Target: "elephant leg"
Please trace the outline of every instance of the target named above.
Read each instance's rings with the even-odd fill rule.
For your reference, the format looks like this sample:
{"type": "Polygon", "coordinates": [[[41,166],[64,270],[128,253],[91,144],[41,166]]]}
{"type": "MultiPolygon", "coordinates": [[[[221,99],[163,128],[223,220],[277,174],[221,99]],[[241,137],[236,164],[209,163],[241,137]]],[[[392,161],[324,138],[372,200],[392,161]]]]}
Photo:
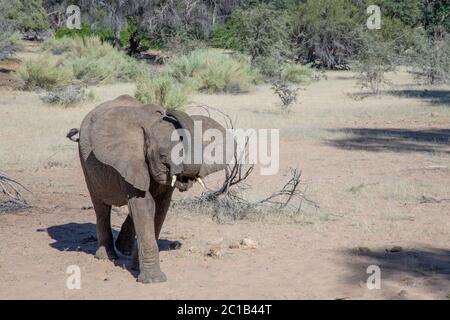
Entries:
{"type": "Polygon", "coordinates": [[[156,240],[158,240],[162,229],[162,227],[170,205],[173,192],[173,189],[170,189],[170,190],[155,198],[156,205],[155,218],[155,232],[156,240]]]}
{"type": "MultiPolygon", "coordinates": [[[[115,243],[117,249],[123,254],[128,256],[132,255],[135,237],[135,233],[133,221],[131,216],[129,214],[122,225],[119,235],[115,243]]],[[[155,197],[155,235],[157,241],[160,235],[161,229],[168,211],[173,192],[173,188],[171,190],[159,196],[155,197]]]]}
{"type": "Polygon", "coordinates": [[[155,234],[155,225],[154,221],[155,215],[155,203],[149,192],[145,192],[145,196],[139,195],[130,197],[128,201],[129,206],[136,233],[138,246],[137,245],[140,272],[138,277],[138,281],[144,283],[162,282],[166,281],[166,275],[160,270],[159,252],[155,234]]]}
{"type": "Polygon", "coordinates": [[[115,245],[118,250],[123,254],[129,257],[132,253],[135,237],[135,231],[131,214],[128,214],[122,226],[119,235],[115,242],[115,245]]]}
{"type": "Polygon", "coordinates": [[[108,259],[112,260],[117,259],[117,255],[114,249],[113,238],[111,227],[111,223],[110,219],[111,213],[111,206],[105,204],[101,201],[97,199],[93,198],[92,200],[94,208],[96,215],[96,227],[98,246],[95,256],[98,259],[108,259]]]}

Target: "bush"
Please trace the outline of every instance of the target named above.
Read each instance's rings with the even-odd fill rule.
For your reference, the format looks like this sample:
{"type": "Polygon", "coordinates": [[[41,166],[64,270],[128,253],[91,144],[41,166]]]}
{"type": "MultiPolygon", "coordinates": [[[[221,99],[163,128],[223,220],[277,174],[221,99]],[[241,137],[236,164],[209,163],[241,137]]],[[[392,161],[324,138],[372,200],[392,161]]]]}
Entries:
{"type": "Polygon", "coordinates": [[[380,6],[385,17],[395,18],[402,22],[405,26],[412,27],[418,23],[422,17],[422,12],[424,5],[424,0],[378,0],[377,2],[380,6]]]}
{"type": "Polygon", "coordinates": [[[26,33],[32,31],[43,31],[49,29],[46,12],[42,4],[42,0],[10,0],[6,1],[0,1],[0,20],[6,20],[13,30],[19,31],[22,33],[26,33]]]}
{"type": "Polygon", "coordinates": [[[182,108],[187,102],[189,90],[172,77],[168,75],[158,75],[150,78],[145,77],[138,79],[135,97],[143,103],[150,104],[157,104],[169,108],[182,108]]]}
{"type": "Polygon", "coordinates": [[[106,83],[111,83],[117,81],[128,81],[135,80],[145,72],[145,67],[132,58],[121,52],[113,48],[109,43],[103,42],[97,37],[78,37],[72,38],[64,37],[59,39],[49,39],[43,43],[43,48],[55,54],[59,54],[63,55],[65,59],[64,66],[72,70],[75,79],[87,84],[106,83]]]}
{"type": "Polygon", "coordinates": [[[267,57],[272,55],[276,52],[288,51],[289,24],[287,15],[284,11],[276,10],[265,4],[261,4],[254,7],[244,9],[240,8],[233,11],[230,20],[224,25],[217,27],[214,31],[212,38],[213,44],[218,47],[237,50],[250,56],[253,62],[258,57],[263,56],[267,57]]]}
{"type": "Polygon", "coordinates": [[[89,91],[84,87],[70,85],[62,87],[51,89],[44,94],[44,95],[40,97],[43,102],[50,104],[55,104],[60,105],[66,107],[71,106],[77,103],[85,101],[94,99],[94,95],[92,91],[89,91]]]}
{"type": "Polygon", "coordinates": [[[380,34],[376,33],[376,31],[367,31],[363,44],[357,56],[357,62],[355,66],[355,70],[358,74],[357,77],[360,84],[364,87],[370,88],[373,94],[379,94],[382,83],[388,83],[385,77],[385,72],[394,71],[397,63],[397,59],[395,47],[393,42],[384,42],[380,34]]]}
{"type": "Polygon", "coordinates": [[[262,75],[269,78],[273,78],[280,77],[281,69],[281,63],[279,58],[272,56],[267,57],[259,56],[261,57],[256,57],[253,62],[253,64],[262,75]]]}
{"type": "Polygon", "coordinates": [[[292,104],[296,102],[298,98],[298,94],[299,88],[293,88],[289,86],[286,82],[282,80],[278,80],[273,83],[271,89],[275,92],[273,93],[277,94],[280,99],[282,103],[281,108],[282,112],[290,112],[290,107],[291,109],[292,104]]]}
{"type": "Polygon", "coordinates": [[[310,81],[313,77],[314,72],[313,71],[310,64],[306,65],[294,64],[285,64],[282,68],[281,75],[281,79],[288,82],[295,83],[302,83],[310,81]]]}
{"type": "Polygon", "coordinates": [[[417,35],[416,42],[416,47],[412,55],[412,64],[416,72],[417,79],[421,80],[428,84],[433,84],[449,82],[450,80],[450,34],[444,33],[440,35],[428,36],[423,34],[417,35]]]}
{"type": "Polygon", "coordinates": [[[242,57],[234,56],[215,50],[198,49],[188,54],[177,57],[167,65],[165,70],[161,74],[150,78],[142,77],[138,80],[137,89],[135,94],[136,98],[145,103],[153,103],[162,105],[167,107],[180,108],[186,104],[188,96],[192,91],[203,90],[216,93],[221,92],[241,92],[249,90],[258,79],[258,74],[242,57]]]}
{"type": "Polygon", "coordinates": [[[8,31],[7,31],[0,33],[0,60],[3,60],[12,57],[15,53],[20,47],[20,45],[18,41],[19,37],[20,36],[16,33],[8,31]]]}
{"type": "MultiPolygon", "coordinates": [[[[95,37],[99,39],[103,42],[107,42],[112,45],[114,41],[114,33],[112,29],[100,28],[93,28],[83,22],[80,29],[70,29],[66,27],[59,29],[55,34],[55,39],[70,38],[90,38],[95,37]]],[[[130,38],[131,34],[130,27],[128,29],[120,33],[120,45],[124,46],[128,45],[130,38]]]]}
{"type": "Polygon", "coordinates": [[[28,60],[23,63],[19,69],[18,72],[19,77],[24,81],[24,89],[28,90],[41,89],[52,89],[59,86],[69,85],[73,80],[73,73],[71,69],[63,66],[63,62],[61,59],[57,59],[45,53],[34,60],[28,60]]]}
{"type": "Polygon", "coordinates": [[[305,62],[318,62],[323,67],[331,69],[339,68],[347,64],[359,45],[359,38],[360,30],[363,25],[365,11],[355,6],[351,0],[306,0],[306,2],[300,4],[293,12],[293,34],[296,44],[296,51],[299,59],[305,62]]]}
{"type": "Polygon", "coordinates": [[[258,78],[257,72],[251,68],[250,64],[246,62],[244,58],[239,56],[227,54],[216,50],[205,50],[201,49],[194,51],[187,55],[182,56],[175,59],[169,64],[168,69],[170,76],[187,86],[197,90],[204,90],[208,92],[242,92],[249,91],[258,78]]]}

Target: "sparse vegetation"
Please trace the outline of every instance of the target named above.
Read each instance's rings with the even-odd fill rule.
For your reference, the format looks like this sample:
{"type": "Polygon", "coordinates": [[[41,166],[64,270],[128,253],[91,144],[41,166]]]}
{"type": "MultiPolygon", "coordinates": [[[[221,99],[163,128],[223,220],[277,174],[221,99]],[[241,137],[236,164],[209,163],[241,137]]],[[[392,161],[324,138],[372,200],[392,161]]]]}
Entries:
{"type": "Polygon", "coordinates": [[[311,64],[306,65],[296,64],[286,64],[282,66],[281,77],[282,80],[293,83],[304,83],[309,81],[314,78],[314,72],[311,68],[311,64]]]}
{"type": "Polygon", "coordinates": [[[364,38],[363,45],[360,50],[358,55],[358,59],[355,65],[355,69],[357,72],[357,78],[359,83],[362,87],[369,88],[373,94],[379,94],[382,84],[388,84],[385,74],[390,71],[394,71],[397,64],[397,57],[395,53],[395,47],[393,43],[384,41],[379,35],[368,32],[364,38]]]}
{"type": "Polygon", "coordinates": [[[297,87],[291,87],[289,84],[282,80],[278,80],[273,82],[272,87],[271,87],[275,94],[277,94],[280,99],[282,103],[281,108],[283,112],[289,112],[292,105],[297,101],[299,88],[297,87]]]}
{"type": "Polygon", "coordinates": [[[423,35],[417,35],[416,47],[412,54],[412,63],[413,67],[416,72],[416,77],[418,80],[430,85],[441,83],[450,82],[450,34],[444,32],[430,37],[423,35]]]}
{"type": "Polygon", "coordinates": [[[0,33],[0,60],[11,58],[20,47],[20,45],[18,41],[19,37],[18,33],[9,31],[5,31],[5,32],[0,33]]]}
{"type": "Polygon", "coordinates": [[[42,101],[48,104],[53,104],[60,105],[64,107],[69,107],[81,102],[92,100],[94,99],[94,95],[93,91],[81,86],[68,85],[70,86],[63,86],[65,87],[54,88],[47,91],[40,97],[42,101]]]}
{"type": "Polygon", "coordinates": [[[138,80],[135,95],[137,99],[144,103],[152,103],[175,109],[184,107],[187,102],[190,91],[188,87],[184,86],[175,79],[169,75],[156,75],[152,77],[143,77],[138,80]]]}
{"type": "Polygon", "coordinates": [[[167,65],[161,74],[150,77],[141,77],[138,82],[136,93],[135,97],[146,103],[158,103],[166,107],[181,108],[187,101],[188,95],[195,91],[205,91],[211,93],[219,93],[223,92],[234,93],[249,91],[258,79],[258,74],[241,56],[235,56],[215,50],[198,49],[188,54],[177,57],[167,65]]]}
{"type": "Polygon", "coordinates": [[[242,56],[228,54],[217,50],[212,50],[200,49],[174,59],[168,66],[168,73],[175,79],[186,86],[191,86],[197,90],[211,92],[211,93],[226,92],[236,93],[249,91],[257,80],[258,76],[257,71],[252,69],[248,62],[242,56]]]}
{"type": "Polygon", "coordinates": [[[25,83],[25,89],[31,90],[36,88],[49,89],[71,84],[86,84],[109,83],[120,81],[128,81],[135,80],[145,72],[141,64],[123,53],[113,49],[111,45],[103,42],[98,37],[91,37],[89,38],[71,38],[51,39],[43,43],[43,48],[48,51],[36,59],[27,61],[23,65],[19,71],[19,75],[25,83]],[[57,56],[52,55],[51,53],[58,54],[57,56]]]}
{"type": "Polygon", "coordinates": [[[47,89],[51,89],[60,86],[68,85],[73,82],[74,78],[72,70],[64,66],[64,61],[61,57],[57,58],[51,56],[47,54],[43,54],[35,59],[24,61],[19,70],[18,69],[18,74],[24,84],[24,90],[47,89]]]}

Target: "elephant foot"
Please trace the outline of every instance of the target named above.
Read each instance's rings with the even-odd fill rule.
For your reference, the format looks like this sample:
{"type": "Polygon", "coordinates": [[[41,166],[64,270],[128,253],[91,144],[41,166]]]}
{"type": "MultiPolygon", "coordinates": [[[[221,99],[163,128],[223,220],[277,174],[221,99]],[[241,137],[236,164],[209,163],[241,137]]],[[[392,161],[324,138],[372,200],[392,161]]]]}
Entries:
{"type": "Polygon", "coordinates": [[[156,271],[147,272],[145,271],[140,273],[137,279],[138,282],[143,283],[157,283],[166,282],[167,280],[167,278],[165,274],[161,271],[156,271]]]}
{"type": "Polygon", "coordinates": [[[96,258],[100,260],[116,260],[118,257],[114,249],[113,248],[109,249],[103,246],[100,246],[97,250],[95,255],[95,259],[96,258]]]}
{"type": "Polygon", "coordinates": [[[131,256],[133,251],[134,244],[134,240],[124,236],[122,236],[122,232],[121,232],[115,242],[115,245],[118,251],[122,253],[123,255],[127,256],[131,256]]]}

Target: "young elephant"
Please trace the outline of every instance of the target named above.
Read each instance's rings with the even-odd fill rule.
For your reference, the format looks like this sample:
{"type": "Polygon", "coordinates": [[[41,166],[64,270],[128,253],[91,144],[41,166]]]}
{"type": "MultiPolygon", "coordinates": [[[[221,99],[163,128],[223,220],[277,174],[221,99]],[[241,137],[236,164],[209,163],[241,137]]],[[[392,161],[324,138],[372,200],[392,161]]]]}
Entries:
{"type": "MultiPolygon", "coordinates": [[[[98,246],[96,253],[97,259],[113,259],[117,257],[114,247],[110,221],[111,205],[120,206],[128,204],[130,214],[127,218],[116,242],[117,248],[125,254],[129,254],[136,234],[137,241],[137,251],[139,270],[138,282],[146,283],[166,281],[166,277],[160,268],[157,241],[175,188],[184,191],[191,187],[194,180],[203,184],[201,178],[224,168],[223,164],[190,163],[189,161],[175,162],[171,159],[171,152],[175,145],[187,142],[189,136],[194,137],[194,121],[201,121],[203,130],[216,129],[225,135],[225,129],[215,121],[207,117],[199,116],[192,117],[182,112],[166,110],[157,105],[144,105],[130,96],[121,96],[114,100],[106,102],[93,109],[83,120],[79,132],[79,151],[81,163],[96,215],[98,246]],[[174,129],[185,129],[191,135],[177,136],[179,140],[171,139],[174,129]]],[[[79,130],[72,129],[67,136],[71,139],[79,130]]],[[[184,157],[190,156],[186,151],[184,157]]]]}

